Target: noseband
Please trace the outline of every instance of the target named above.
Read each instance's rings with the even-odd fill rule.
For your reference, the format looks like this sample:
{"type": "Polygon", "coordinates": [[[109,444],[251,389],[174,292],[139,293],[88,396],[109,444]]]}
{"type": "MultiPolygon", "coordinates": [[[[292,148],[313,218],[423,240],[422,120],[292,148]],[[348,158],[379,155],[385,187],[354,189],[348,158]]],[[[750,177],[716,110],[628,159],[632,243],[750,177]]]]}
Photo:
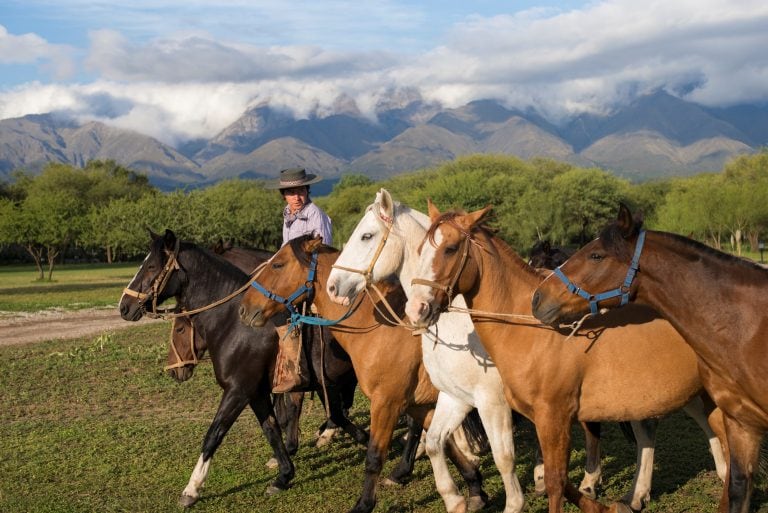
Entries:
{"type": "Polygon", "coordinates": [[[629,302],[630,288],[633,282],[639,267],[639,260],[643,247],[646,233],[645,230],[641,230],[637,240],[634,254],[624,281],[620,287],[594,295],[575,285],[562,271],[560,266],[554,270],[554,275],[558,277],[566,286],[570,292],[583,298],[589,302],[591,315],[597,315],[599,312],[599,302],[616,297],[621,297],[620,306],[624,306],[629,302]]]}
{"type": "MultiPolygon", "coordinates": [[[[166,371],[190,365],[196,366],[199,362],[194,342],[195,340],[195,330],[193,322],[190,317],[190,322],[189,343],[192,356],[192,360],[183,359],[174,343],[173,334],[173,330],[171,333],[170,342],[170,346],[176,360],[176,362],[170,365],[164,366],[163,370],[166,371]]],[[[171,330],[175,329],[175,320],[173,325],[171,330]]]]}
{"type": "Polygon", "coordinates": [[[127,286],[122,292],[129,296],[137,298],[143,305],[151,296],[152,300],[152,310],[147,314],[158,315],[157,302],[158,296],[163,292],[174,270],[180,270],[181,268],[177,259],[180,245],[179,239],[176,239],[175,245],[173,250],[170,254],[163,268],[153,282],[149,293],[145,293],[131,289],[127,286]]]}

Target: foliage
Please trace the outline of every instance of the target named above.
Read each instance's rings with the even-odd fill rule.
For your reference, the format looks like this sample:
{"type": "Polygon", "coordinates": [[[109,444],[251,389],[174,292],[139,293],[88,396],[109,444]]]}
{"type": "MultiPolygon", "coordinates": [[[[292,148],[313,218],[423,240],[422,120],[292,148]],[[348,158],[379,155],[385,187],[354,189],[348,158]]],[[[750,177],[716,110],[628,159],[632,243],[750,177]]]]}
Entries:
{"type": "MultiPolygon", "coordinates": [[[[332,219],[335,245],[342,245],[379,188],[386,187],[395,199],[425,212],[429,198],[442,210],[475,210],[491,204],[495,217],[491,222],[501,236],[524,255],[537,239],[548,239],[558,245],[579,245],[594,237],[603,224],[614,217],[619,200],[626,202],[636,211],[644,214],[646,225],[695,237],[719,248],[732,241],[730,248],[741,254],[744,240],[753,254],[760,239],[768,236],[768,150],[734,159],[718,173],[632,184],[604,170],[580,167],[540,157],[529,161],[506,155],[469,155],[441,165],[376,182],[361,174],[344,175],[329,195],[316,200],[332,219]]],[[[147,227],[159,233],[169,227],[181,237],[207,246],[223,238],[240,245],[276,249],[281,241],[281,210],[284,206],[279,194],[264,189],[262,182],[250,180],[230,180],[202,189],[161,193],[149,185],[146,178],[112,162],[92,161],[83,170],[53,163],[37,178],[16,171],[13,182],[0,188],[0,244],[20,244],[37,260],[39,277],[43,276],[42,263],[47,257],[50,265],[60,250],[75,245],[91,255],[106,255],[106,260],[134,258],[144,253],[147,243],[147,227]]]]}

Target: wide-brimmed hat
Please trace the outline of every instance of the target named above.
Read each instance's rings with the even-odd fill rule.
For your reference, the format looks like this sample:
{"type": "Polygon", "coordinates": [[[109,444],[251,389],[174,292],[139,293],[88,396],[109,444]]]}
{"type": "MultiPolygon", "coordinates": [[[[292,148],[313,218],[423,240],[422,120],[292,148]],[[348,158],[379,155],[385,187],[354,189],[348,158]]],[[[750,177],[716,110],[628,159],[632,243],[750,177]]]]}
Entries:
{"type": "Polygon", "coordinates": [[[290,168],[280,171],[280,179],[269,181],[265,184],[265,188],[270,189],[286,189],[295,187],[306,186],[318,182],[323,179],[319,176],[314,174],[308,174],[304,168],[290,168]]]}

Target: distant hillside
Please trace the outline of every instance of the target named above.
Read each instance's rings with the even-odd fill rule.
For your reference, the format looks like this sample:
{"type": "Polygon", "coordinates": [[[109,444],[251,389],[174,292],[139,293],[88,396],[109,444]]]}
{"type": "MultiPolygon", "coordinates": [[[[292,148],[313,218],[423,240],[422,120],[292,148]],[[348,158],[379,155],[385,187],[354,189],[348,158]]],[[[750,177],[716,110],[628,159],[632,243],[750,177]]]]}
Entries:
{"type": "Polygon", "coordinates": [[[339,98],[335,115],[297,119],[266,104],[255,106],[211,139],[190,141],[177,150],[145,135],[92,122],[80,125],[55,114],[33,115],[0,121],[0,180],[15,168],[38,171],[49,161],[82,166],[90,159],[113,159],[123,165],[148,174],[151,182],[164,189],[205,184],[232,177],[274,178],[281,168],[300,165],[334,180],[348,172],[362,173],[377,179],[431,166],[471,153],[509,154],[523,158],[546,157],[583,166],[597,166],[636,180],[720,170],[730,158],[768,145],[768,105],[745,105],[719,109],[705,108],[662,92],[644,96],[606,116],[582,114],[555,126],[535,112],[507,108],[493,100],[476,101],[452,110],[425,102],[413,91],[393,93],[378,105],[376,121],[362,116],[351,98],[339,98]]]}

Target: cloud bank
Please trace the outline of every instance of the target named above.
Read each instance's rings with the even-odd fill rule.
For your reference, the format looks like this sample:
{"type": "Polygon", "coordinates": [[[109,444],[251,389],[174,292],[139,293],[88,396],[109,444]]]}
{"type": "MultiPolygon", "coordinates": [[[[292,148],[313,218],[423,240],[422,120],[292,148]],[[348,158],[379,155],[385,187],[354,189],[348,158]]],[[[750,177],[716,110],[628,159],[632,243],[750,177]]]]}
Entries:
{"type": "Polygon", "coordinates": [[[535,108],[553,121],[580,112],[604,112],[643,93],[661,89],[691,101],[715,107],[768,100],[768,4],[763,0],[695,0],[661,1],[607,0],[566,12],[549,9],[533,9],[510,15],[474,16],[455,23],[434,48],[413,52],[366,45],[351,49],[308,44],[294,45],[267,45],[190,30],[139,43],[112,29],[91,31],[85,57],[75,62],[71,49],[49,43],[35,34],[12,35],[0,25],[0,65],[26,63],[51,66],[51,75],[58,80],[71,75],[74,67],[96,78],[85,82],[27,83],[0,91],[0,118],[63,110],[80,117],[146,133],[172,145],[199,137],[210,138],[238,118],[250,106],[264,102],[290,110],[300,117],[331,114],[341,95],[354,99],[363,114],[374,118],[377,102],[392,90],[407,89],[418,91],[424,99],[455,107],[476,99],[495,98],[514,108],[535,108]]]}

